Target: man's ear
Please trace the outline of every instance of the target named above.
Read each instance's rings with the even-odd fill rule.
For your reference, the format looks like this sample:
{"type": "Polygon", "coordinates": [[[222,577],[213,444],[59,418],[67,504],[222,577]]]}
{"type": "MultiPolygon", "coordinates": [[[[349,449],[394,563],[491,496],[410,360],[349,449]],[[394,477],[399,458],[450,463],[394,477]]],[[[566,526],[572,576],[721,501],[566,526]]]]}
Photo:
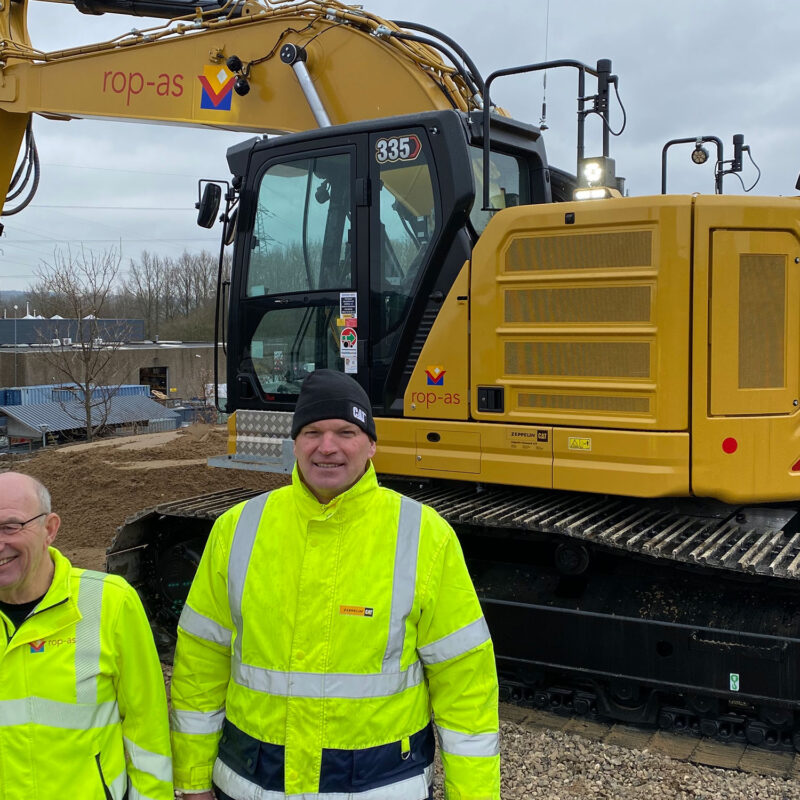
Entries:
{"type": "Polygon", "coordinates": [[[370,442],[369,457],[370,459],[373,458],[376,452],[377,446],[376,441],[370,438],[370,442]]]}
{"type": "Polygon", "coordinates": [[[58,514],[54,513],[49,513],[45,521],[46,535],[46,540],[49,547],[54,540],[60,527],[61,520],[58,514]]]}

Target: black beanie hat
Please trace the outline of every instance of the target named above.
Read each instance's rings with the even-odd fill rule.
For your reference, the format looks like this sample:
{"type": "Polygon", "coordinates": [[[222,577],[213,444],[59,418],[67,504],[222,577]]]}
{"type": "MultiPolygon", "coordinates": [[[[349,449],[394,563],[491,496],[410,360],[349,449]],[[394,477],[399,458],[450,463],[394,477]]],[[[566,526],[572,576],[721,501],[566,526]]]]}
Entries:
{"type": "Polygon", "coordinates": [[[344,373],[328,369],[318,369],[310,374],[303,382],[295,408],[291,431],[291,438],[295,439],[302,428],[311,423],[325,419],[343,419],[356,425],[369,435],[372,440],[377,441],[376,430],[369,399],[365,391],[356,380],[344,373]]]}

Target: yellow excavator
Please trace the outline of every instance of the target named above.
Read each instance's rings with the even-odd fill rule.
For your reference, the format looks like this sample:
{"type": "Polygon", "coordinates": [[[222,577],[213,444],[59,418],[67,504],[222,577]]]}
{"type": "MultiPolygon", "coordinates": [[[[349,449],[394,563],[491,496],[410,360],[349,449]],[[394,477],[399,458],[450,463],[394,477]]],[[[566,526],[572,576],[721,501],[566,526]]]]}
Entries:
{"type": "MultiPolygon", "coordinates": [[[[144,14],[169,20],[161,26],[69,50],[45,53],[32,48],[25,28],[27,0],[0,1],[0,184],[7,217],[28,203],[38,167],[30,115],[143,120],[223,128],[257,134],[227,152],[232,178],[224,187],[209,180],[198,203],[200,223],[213,225],[224,197],[222,243],[234,243],[231,280],[220,278],[218,330],[227,352],[228,453],[211,461],[218,467],[284,472],[291,470],[290,415],[304,377],[321,367],[352,373],[373,400],[380,445],[375,465],[383,481],[437,508],[458,530],[493,635],[504,695],[521,703],[648,724],[779,749],[800,749],[800,227],[798,198],[724,197],[721,177],[740,168],[745,147],[740,137],[728,162],[719,147],[714,195],[625,197],[608,149],[611,110],[619,85],[609,62],[558,61],[503,69],[484,79],[457,41],[420,23],[383,20],[362,9],[334,2],[74,0],[82,13],[144,14]],[[513,120],[490,102],[495,79],[545,69],[574,69],[578,85],[576,174],[548,165],[541,129],[513,120]],[[585,121],[596,118],[602,131],[602,156],[585,157],[585,121]]],[[[165,504],[128,520],[109,549],[108,568],[130,579],[142,594],[162,646],[167,647],[213,518],[250,494],[242,490],[165,504]]]]}

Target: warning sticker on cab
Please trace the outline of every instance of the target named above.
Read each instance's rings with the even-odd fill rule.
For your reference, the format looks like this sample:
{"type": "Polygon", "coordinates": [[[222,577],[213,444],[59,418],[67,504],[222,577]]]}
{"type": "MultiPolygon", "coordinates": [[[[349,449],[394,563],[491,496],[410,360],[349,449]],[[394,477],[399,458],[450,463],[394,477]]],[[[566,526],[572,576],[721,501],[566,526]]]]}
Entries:
{"type": "Polygon", "coordinates": [[[592,451],[591,438],[587,437],[568,437],[568,450],[588,451],[592,451]]]}

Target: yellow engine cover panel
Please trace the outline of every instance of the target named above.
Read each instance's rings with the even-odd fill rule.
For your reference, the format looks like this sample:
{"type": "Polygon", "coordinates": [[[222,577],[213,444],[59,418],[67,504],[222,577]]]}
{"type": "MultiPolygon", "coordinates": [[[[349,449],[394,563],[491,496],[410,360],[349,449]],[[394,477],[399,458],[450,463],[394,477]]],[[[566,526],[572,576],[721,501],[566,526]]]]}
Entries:
{"type": "Polygon", "coordinates": [[[416,428],[416,461],[419,468],[425,470],[463,472],[479,475],[481,470],[480,434],[476,431],[446,430],[440,431],[434,428],[424,429],[416,428]]]}
{"type": "Polygon", "coordinates": [[[553,430],[553,487],[559,489],[647,497],[670,496],[686,496],[689,491],[689,435],[685,433],[665,433],[570,428],[553,430]]]}
{"type": "Polygon", "coordinates": [[[504,210],[494,215],[473,251],[471,279],[471,378],[472,414],[476,419],[551,425],[683,431],[688,428],[691,219],[692,198],[659,196],[518,207],[504,210]],[[480,411],[474,401],[481,386],[504,387],[503,413],[480,411]]]}
{"type": "Polygon", "coordinates": [[[544,427],[501,425],[472,422],[437,421],[389,418],[378,418],[376,422],[379,446],[373,460],[378,473],[431,478],[445,478],[540,488],[552,488],[552,429],[544,427]]]}
{"type": "Polygon", "coordinates": [[[539,488],[550,488],[647,497],[688,495],[689,490],[689,437],[687,433],[659,433],[640,431],[615,431],[592,429],[559,429],[542,426],[379,418],[376,422],[379,444],[374,461],[378,473],[427,478],[444,478],[539,488]]]}
{"type": "Polygon", "coordinates": [[[796,198],[752,198],[713,196],[697,198],[695,208],[692,428],[692,493],[716,498],[733,503],[752,503],[791,500],[800,498],[800,205],[796,198]]]}

